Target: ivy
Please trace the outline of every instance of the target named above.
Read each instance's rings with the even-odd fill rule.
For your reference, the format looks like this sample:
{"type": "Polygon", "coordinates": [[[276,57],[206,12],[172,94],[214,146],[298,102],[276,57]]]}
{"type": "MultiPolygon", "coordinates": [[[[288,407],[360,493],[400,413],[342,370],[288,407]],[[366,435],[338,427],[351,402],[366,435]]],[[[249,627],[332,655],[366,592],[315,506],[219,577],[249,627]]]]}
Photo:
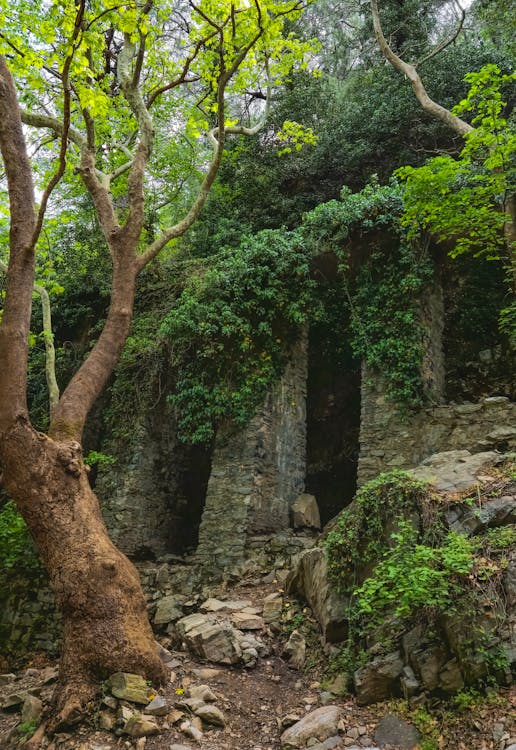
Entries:
{"type": "Polygon", "coordinates": [[[355,574],[358,568],[378,559],[386,548],[385,529],[402,518],[422,508],[428,496],[427,484],[415,480],[403,471],[393,470],[382,474],[364,485],[357,493],[354,502],[341,512],[335,525],[327,535],[324,542],[328,563],[330,576],[342,593],[352,593],[356,586],[355,574]]]}
{"type": "Polygon", "coordinates": [[[432,628],[439,629],[445,618],[454,617],[470,636],[459,643],[457,656],[466,663],[480,659],[485,666],[487,680],[497,679],[507,667],[507,657],[497,638],[496,629],[504,610],[500,594],[501,581],[508,562],[508,550],[514,547],[515,531],[511,526],[487,530],[478,536],[468,537],[447,529],[444,513],[446,508],[425,484],[416,481],[404,472],[392,471],[381,475],[361,488],[352,504],[343,510],[324,542],[330,576],[339,591],[348,597],[346,616],[349,625],[348,638],[332,668],[350,675],[372,657],[367,648],[373,641],[389,651],[396,649],[395,641],[417,622],[424,623],[430,640],[432,628]],[[495,627],[486,630],[485,617],[486,607],[495,627]]]}
{"type": "Polygon", "coordinates": [[[175,390],[169,399],[178,412],[179,438],[194,443],[210,441],[218,424],[229,420],[239,426],[245,425],[282,371],[289,346],[295,341],[305,323],[320,314],[315,292],[316,285],[310,275],[310,255],[297,233],[270,230],[243,239],[239,247],[222,250],[209,267],[201,264],[187,281],[183,290],[162,323],[159,334],[169,347],[171,365],[176,374],[175,390]]]}
{"type": "Polygon", "coordinates": [[[13,502],[8,500],[0,510],[0,582],[3,588],[11,574],[30,576],[41,569],[39,561],[25,522],[17,511],[13,502]]]}

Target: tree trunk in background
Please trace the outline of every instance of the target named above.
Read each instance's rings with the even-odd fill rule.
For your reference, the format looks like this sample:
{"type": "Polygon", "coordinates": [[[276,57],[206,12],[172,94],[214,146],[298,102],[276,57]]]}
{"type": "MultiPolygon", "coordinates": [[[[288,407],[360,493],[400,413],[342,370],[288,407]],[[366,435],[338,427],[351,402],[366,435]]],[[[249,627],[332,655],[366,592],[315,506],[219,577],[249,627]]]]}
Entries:
{"type": "Polygon", "coordinates": [[[145,599],[136,569],[109,539],[100,511],[98,500],[90,488],[79,444],[75,442],[57,442],[34,430],[21,416],[4,435],[0,448],[0,463],[3,469],[3,485],[16,503],[28,525],[43,562],[48,571],[58,607],[62,613],[64,632],[59,682],[56,691],[56,715],[52,722],[53,729],[79,722],[98,690],[99,681],[118,671],[133,671],[158,684],[165,680],[165,671],[156,651],[153,634],[148,621],[145,599]]]}

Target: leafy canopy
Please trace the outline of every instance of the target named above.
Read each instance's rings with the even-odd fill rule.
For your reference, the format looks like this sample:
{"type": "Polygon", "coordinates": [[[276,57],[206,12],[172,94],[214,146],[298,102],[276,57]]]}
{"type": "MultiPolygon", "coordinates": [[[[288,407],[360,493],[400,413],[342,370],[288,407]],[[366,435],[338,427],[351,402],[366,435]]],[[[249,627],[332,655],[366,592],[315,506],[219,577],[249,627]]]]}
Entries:
{"type": "Polygon", "coordinates": [[[498,66],[489,63],[478,72],[467,74],[466,79],[470,84],[469,94],[453,110],[456,115],[472,113],[473,129],[468,136],[458,159],[445,155],[438,156],[420,168],[404,167],[396,172],[405,184],[405,210],[403,222],[413,237],[425,229],[441,240],[453,240],[452,257],[468,252],[497,260],[505,254],[503,227],[507,217],[504,211],[505,200],[516,191],[516,132],[513,124],[504,117],[503,88],[516,81],[516,74],[502,74],[498,66]]]}

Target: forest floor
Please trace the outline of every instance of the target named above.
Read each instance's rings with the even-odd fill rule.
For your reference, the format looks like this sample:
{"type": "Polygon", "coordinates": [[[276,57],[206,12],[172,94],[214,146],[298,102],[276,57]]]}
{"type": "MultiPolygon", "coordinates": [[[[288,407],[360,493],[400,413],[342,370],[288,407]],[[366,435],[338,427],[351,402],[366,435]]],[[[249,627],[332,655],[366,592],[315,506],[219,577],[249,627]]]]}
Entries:
{"type": "MultiPolygon", "coordinates": [[[[161,728],[160,734],[137,739],[98,729],[100,715],[74,732],[59,734],[43,746],[50,750],[114,750],[134,748],[143,750],[279,750],[281,734],[287,726],[323,705],[337,705],[345,712],[339,728],[339,744],[335,742],[334,747],[349,748],[375,748],[375,731],[380,720],[391,712],[417,725],[422,732],[419,748],[426,750],[504,750],[516,739],[516,691],[507,689],[482,697],[469,694],[464,697],[462,709],[451,710],[449,705],[420,706],[411,710],[406,702],[398,701],[365,707],[358,706],[352,696],[339,697],[328,693],[323,689],[325,659],[314,635],[313,643],[308,640],[307,667],[302,671],[292,668],[284,656],[284,646],[289,633],[268,631],[259,635],[271,651],[252,668],[219,666],[202,661],[183,651],[173,651],[170,666],[170,683],[159,692],[166,699],[168,715],[158,720],[161,728]],[[181,729],[180,704],[193,685],[208,685],[216,698],[215,704],[224,714],[225,726],[208,728],[205,723],[196,739],[185,735],[181,729]]],[[[39,697],[45,706],[49,704],[57,671],[55,665],[35,655],[25,668],[0,684],[0,705],[10,695],[28,690],[39,697]]],[[[19,747],[20,706],[13,710],[0,712],[0,749],[19,747]]],[[[226,597],[248,599],[257,608],[261,607],[265,596],[275,590],[278,584],[249,583],[227,592],[226,597]]],[[[313,749],[327,747],[321,744],[313,749]]]]}

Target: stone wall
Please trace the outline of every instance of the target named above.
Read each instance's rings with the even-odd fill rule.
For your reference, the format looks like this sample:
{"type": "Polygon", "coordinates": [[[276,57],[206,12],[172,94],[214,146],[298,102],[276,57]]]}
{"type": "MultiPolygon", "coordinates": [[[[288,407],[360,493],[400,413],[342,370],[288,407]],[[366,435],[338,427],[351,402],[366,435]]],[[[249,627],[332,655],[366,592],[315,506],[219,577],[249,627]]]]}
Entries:
{"type": "Polygon", "coordinates": [[[245,429],[235,434],[219,433],[212,458],[212,469],[208,485],[205,507],[199,532],[197,559],[208,574],[214,575],[223,570],[234,569],[243,563],[250,537],[289,528],[289,507],[304,489],[306,466],[306,415],[307,339],[306,333],[295,346],[283,376],[245,429]]]}
{"type": "Polygon", "coordinates": [[[380,380],[373,384],[365,376],[362,391],[362,417],[360,439],[360,453],[358,467],[358,484],[361,485],[383,471],[394,468],[413,468],[430,455],[443,451],[467,449],[474,453],[494,449],[508,450],[516,449],[516,404],[505,397],[498,396],[485,398],[478,403],[448,404],[422,410],[405,421],[401,420],[395,406],[386,400],[380,380]]]}
{"type": "Polygon", "coordinates": [[[10,585],[0,592],[0,655],[14,660],[25,657],[28,653],[43,652],[57,656],[61,634],[61,620],[56,611],[54,597],[49,587],[47,578],[43,571],[35,571],[23,577],[19,576],[10,579],[10,585]]]}
{"type": "Polygon", "coordinates": [[[182,445],[177,441],[174,416],[170,407],[164,401],[144,416],[135,415],[137,423],[125,445],[115,438],[111,445],[102,447],[105,452],[118,457],[117,463],[103,470],[98,478],[96,490],[101,502],[102,511],[112,539],[119,548],[131,557],[143,559],[162,556],[169,553],[181,554],[187,549],[195,546],[209,471],[210,450],[182,445]]]}

